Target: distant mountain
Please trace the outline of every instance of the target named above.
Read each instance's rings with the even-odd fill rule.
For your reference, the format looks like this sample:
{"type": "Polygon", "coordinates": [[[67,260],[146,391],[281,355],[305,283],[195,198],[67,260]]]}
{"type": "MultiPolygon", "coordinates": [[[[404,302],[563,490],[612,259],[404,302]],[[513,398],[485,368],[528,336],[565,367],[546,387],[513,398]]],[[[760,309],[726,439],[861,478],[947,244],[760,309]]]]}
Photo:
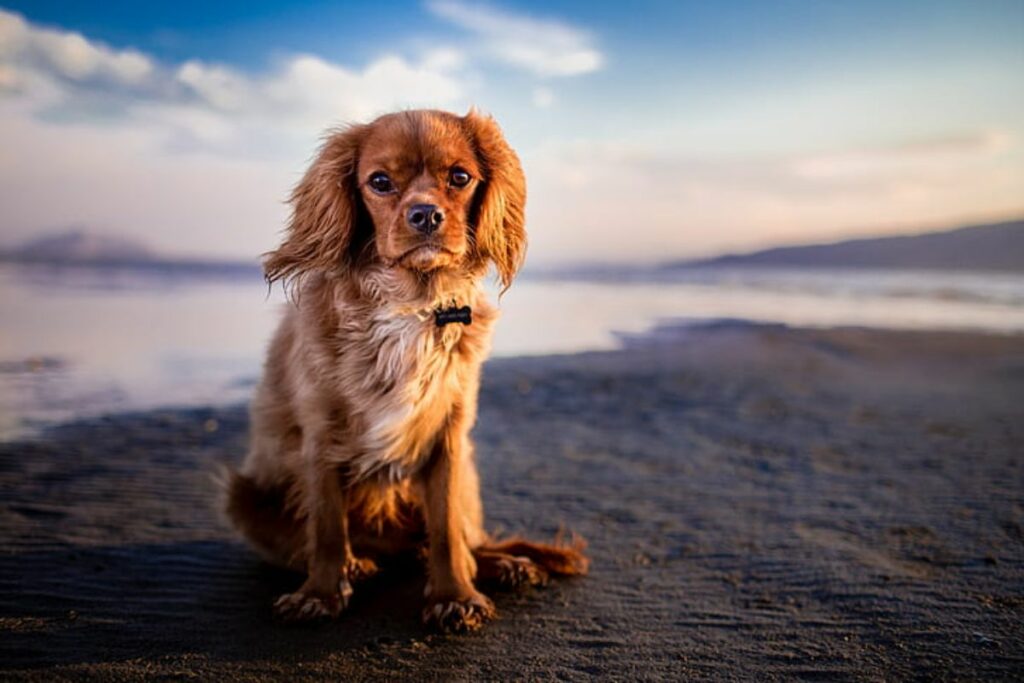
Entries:
{"type": "Polygon", "coordinates": [[[249,262],[208,260],[170,257],[158,254],[140,242],[120,236],[106,235],[82,229],[75,229],[44,236],[9,249],[0,250],[0,262],[62,266],[111,267],[165,271],[163,272],[192,272],[214,274],[259,273],[259,265],[249,262]]]}
{"type": "Polygon", "coordinates": [[[2,252],[4,259],[26,262],[65,263],[115,263],[151,261],[156,258],[150,250],[140,243],[121,237],[96,234],[79,229],[75,229],[53,235],[49,235],[29,241],[15,248],[2,252]]]}
{"type": "Polygon", "coordinates": [[[1008,271],[1024,272],[1024,219],[1002,223],[964,227],[948,231],[880,238],[854,239],[835,243],[775,248],[751,253],[727,255],[715,258],[666,264],[663,270],[709,266],[818,267],[857,267],[861,268],[1008,271]]]}

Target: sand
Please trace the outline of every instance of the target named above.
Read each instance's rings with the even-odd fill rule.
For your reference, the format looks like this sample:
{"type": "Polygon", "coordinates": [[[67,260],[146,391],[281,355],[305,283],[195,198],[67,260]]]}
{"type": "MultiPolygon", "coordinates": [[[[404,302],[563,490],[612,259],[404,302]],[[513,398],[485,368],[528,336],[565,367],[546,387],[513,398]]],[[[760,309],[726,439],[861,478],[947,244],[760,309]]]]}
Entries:
{"type": "Polygon", "coordinates": [[[486,368],[476,437],[490,526],[544,537],[565,524],[590,539],[592,575],[521,594],[497,595],[500,618],[478,634],[433,636],[418,624],[422,578],[393,570],[364,588],[339,622],[315,627],[284,627],[273,621],[269,603],[299,579],[262,564],[219,519],[209,474],[221,463],[241,460],[246,428],[245,407],[167,410],[62,425],[32,441],[0,444],[0,678],[11,679],[199,677],[212,680],[307,679],[561,680],[606,679],[820,680],[1007,679],[1024,677],[1024,341],[1021,337],[849,330],[816,331],[729,324],[629,341],[625,351],[490,362],[486,368]]]}

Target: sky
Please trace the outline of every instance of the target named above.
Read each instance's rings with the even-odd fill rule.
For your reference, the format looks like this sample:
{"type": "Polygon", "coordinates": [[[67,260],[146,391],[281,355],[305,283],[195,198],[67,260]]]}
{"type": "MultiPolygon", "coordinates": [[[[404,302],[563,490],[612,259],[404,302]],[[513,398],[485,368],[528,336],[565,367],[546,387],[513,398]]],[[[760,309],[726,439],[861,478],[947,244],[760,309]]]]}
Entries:
{"type": "Polygon", "coordinates": [[[480,3],[455,0],[367,2],[49,2],[0,3],[0,243],[6,244],[73,227],[135,237],[162,251],[183,255],[253,259],[276,245],[289,214],[285,200],[313,156],[326,128],[403,108],[440,108],[462,113],[473,105],[496,116],[522,159],[528,180],[529,263],[649,262],[856,236],[904,233],[1024,215],[1024,1],[923,2],[651,1],[613,4],[569,1],[480,3]]]}

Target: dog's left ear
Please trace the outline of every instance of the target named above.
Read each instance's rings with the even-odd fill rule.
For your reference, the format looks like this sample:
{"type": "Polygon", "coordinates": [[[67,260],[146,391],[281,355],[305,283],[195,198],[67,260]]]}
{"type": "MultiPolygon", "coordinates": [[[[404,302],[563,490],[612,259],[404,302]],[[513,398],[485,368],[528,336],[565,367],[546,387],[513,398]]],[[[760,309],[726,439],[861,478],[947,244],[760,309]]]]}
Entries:
{"type": "Polygon", "coordinates": [[[518,157],[508,144],[495,120],[471,110],[462,120],[474,143],[483,173],[473,218],[476,247],[481,257],[493,261],[497,269],[503,288],[507,289],[524,261],[526,249],[525,216],[526,187],[525,178],[518,157]]]}
{"type": "Polygon", "coordinates": [[[361,206],[356,175],[360,145],[368,129],[366,126],[355,125],[328,135],[317,157],[291,195],[292,215],[285,239],[278,249],[265,255],[264,270],[267,281],[293,281],[312,271],[346,270],[352,264],[361,206]]]}

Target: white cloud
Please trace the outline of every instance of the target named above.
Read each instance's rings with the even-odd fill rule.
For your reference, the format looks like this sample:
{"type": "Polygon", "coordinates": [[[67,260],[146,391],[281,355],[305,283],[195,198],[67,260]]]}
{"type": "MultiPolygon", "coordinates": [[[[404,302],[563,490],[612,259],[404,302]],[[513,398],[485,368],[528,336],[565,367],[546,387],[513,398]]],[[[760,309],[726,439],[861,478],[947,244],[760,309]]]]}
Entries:
{"type": "Polygon", "coordinates": [[[270,141],[270,146],[312,141],[326,127],[350,120],[363,120],[396,108],[463,104],[467,93],[460,70],[464,59],[459,51],[449,47],[439,47],[413,61],[397,54],[382,55],[359,70],[309,55],[296,55],[280,60],[272,70],[251,74],[223,65],[191,60],[179,65],[161,65],[135,50],[115,50],[74,33],[38,28],[11,12],[0,11],[0,86],[8,97],[28,102],[37,111],[72,119],[101,115],[121,121],[147,121],[155,134],[171,139],[177,148],[214,145],[219,152],[254,153],[254,140],[270,141]]]}
{"type": "Polygon", "coordinates": [[[154,73],[154,64],[149,58],[135,50],[116,50],[91,42],[80,34],[30,26],[22,17],[0,9],[0,58],[7,70],[13,70],[12,63],[28,70],[37,69],[47,71],[56,76],[74,81],[97,80],[103,79],[126,85],[139,85],[154,73]]]}
{"type": "Polygon", "coordinates": [[[584,30],[551,20],[536,19],[483,4],[472,4],[458,0],[433,0],[426,5],[434,14],[474,34],[479,39],[478,48],[495,59],[544,77],[571,76],[592,72],[601,68],[605,58],[595,46],[593,37],[584,30]]]}
{"type": "Polygon", "coordinates": [[[252,97],[249,85],[244,78],[229,69],[215,65],[208,65],[196,60],[185,62],[177,71],[176,76],[177,80],[216,109],[224,111],[237,111],[242,109],[252,97]]]}
{"type": "Polygon", "coordinates": [[[419,65],[393,55],[380,57],[360,72],[308,55],[296,56],[282,63],[275,72],[257,77],[250,77],[224,67],[190,61],[177,70],[177,80],[203,103],[214,110],[246,118],[271,120],[281,124],[322,127],[339,119],[360,120],[397,107],[424,104],[450,103],[464,96],[463,86],[450,69],[458,64],[458,53],[447,50],[437,54],[428,54],[419,65]]]}
{"type": "Polygon", "coordinates": [[[431,66],[412,64],[394,55],[379,58],[365,68],[361,73],[339,67],[312,56],[304,56],[291,60],[281,72],[259,86],[260,99],[277,112],[296,107],[299,121],[312,122],[336,119],[340,112],[348,118],[362,119],[397,107],[452,103],[464,95],[461,83],[446,70],[451,62],[447,58],[426,60],[431,66]]]}

